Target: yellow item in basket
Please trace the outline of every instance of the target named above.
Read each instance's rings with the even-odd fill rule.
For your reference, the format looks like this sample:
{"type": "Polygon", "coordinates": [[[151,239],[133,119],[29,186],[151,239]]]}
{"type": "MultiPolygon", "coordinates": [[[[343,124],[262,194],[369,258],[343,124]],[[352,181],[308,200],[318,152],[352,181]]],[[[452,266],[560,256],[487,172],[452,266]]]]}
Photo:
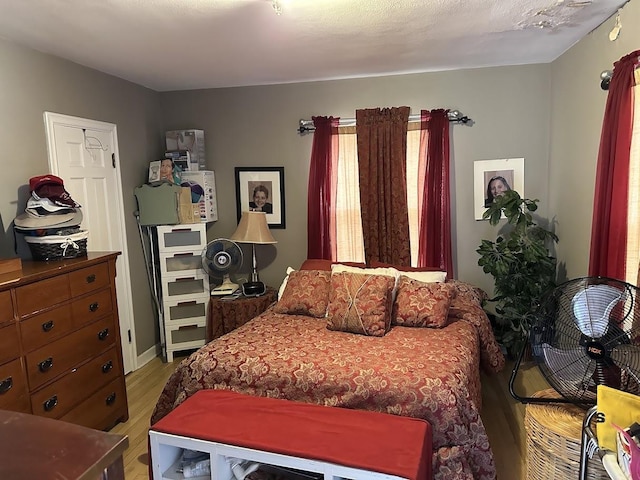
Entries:
{"type": "Polygon", "coordinates": [[[606,449],[615,452],[617,447],[616,442],[616,437],[617,433],[613,424],[627,426],[640,419],[640,396],[602,385],[598,385],[597,390],[597,408],[598,412],[604,415],[604,423],[596,423],[596,432],[598,440],[598,444],[601,449],[606,449]]]}

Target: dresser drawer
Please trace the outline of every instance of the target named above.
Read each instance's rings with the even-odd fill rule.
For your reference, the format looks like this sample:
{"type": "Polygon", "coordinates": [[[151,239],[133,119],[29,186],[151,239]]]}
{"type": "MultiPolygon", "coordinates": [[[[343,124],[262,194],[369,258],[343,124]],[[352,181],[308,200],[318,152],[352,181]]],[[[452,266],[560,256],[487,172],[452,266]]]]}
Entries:
{"type": "Polygon", "coordinates": [[[34,414],[54,418],[60,418],[85,398],[118,376],[120,369],[115,348],[111,349],[96,358],[65,375],[60,379],[31,395],[31,402],[34,414]]]}
{"type": "Polygon", "coordinates": [[[112,313],[113,309],[111,291],[111,289],[107,288],[74,301],[71,305],[73,322],[76,327],[80,327],[89,323],[96,319],[112,313]]]}
{"type": "Polygon", "coordinates": [[[109,269],[107,263],[103,263],[88,267],[69,273],[69,279],[71,294],[74,297],[102,288],[110,284],[109,269]]]}
{"type": "Polygon", "coordinates": [[[70,299],[70,291],[68,275],[60,275],[56,277],[43,280],[16,288],[16,297],[19,317],[36,312],[64,301],[70,299]]]}
{"type": "Polygon", "coordinates": [[[22,366],[21,360],[17,359],[0,366],[0,409],[5,409],[15,411],[20,411],[30,413],[30,409],[26,378],[22,366]]]}
{"type": "Polygon", "coordinates": [[[0,328],[0,364],[19,357],[20,355],[18,331],[15,323],[10,325],[0,328]]]}
{"type": "Polygon", "coordinates": [[[14,320],[13,311],[13,306],[11,296],[11,292],[8,290],[0,292],[0,325],[4,323],[10,322],[14,320]]]}
{"type": "Polygon", "coordinates": [[[170,254],[166,253],[160,253],[160,265],[162,278],[165,278],[165,276],[175,274],[175,275],[187,273],[191,274],[192,272],[202,270],[202,256],[201,258],[202,248],[189,251],[184,251],[177,253],[170,254]]]}
{"type": "Polygon", "coordinates": [[[117,420],[121,418],[126,421],[128,415],[124,382],[120,377],[109,383],[84,401],[79,405],[61,418],[61,420],[100,430],[108,429],[115,424],[117,420]]]}
{"type": "Polygon", "coordinates": [[[181,301],[173,300],[163,302],[164,308],[164,320],[165,326],[192,324],[197,323],[206,324],[206,310],[210,295],[202,296],[202,295],[191,300],[185,300],[181,301]]]}
{"type": "Polygon", "coordinates": [[[202,249],[206,244],[206,223],[170,226],[157,226],[158,242],[158,247],[161,252],[178,252],[197,248],[202,249]]]}
{"type": "Polygon", "coordinates": [[[166,328],[167,348],[174,350],[186,350],[195,348],[199,348],[205,345],[206,333],[206,325],[202,324],[195,324],[191,325],[184,325],[177,327],[166,328]]]}
{"type": "Polygon", "coordinates": [[[195,296],[202,295],[210,296],[209,283],[209,276],[202,270],[195,270],[188,273],[184,273],[180,275],[168,275],[162,278],[162,291],[164,300],[174,300],[191,299],[195,296]]]}
{"type": "Polygon", "coordinates": [[[47,382],[57,377],[88,359],[114,345],[116,338],[113,317],[107,316],[87,326],[26,355],[26,365],[30,389],[33,391],[47,382]]]}
{"type": "Polygon", "coordinates": [[[20,322],[20,331],[23,347],[25,351],[31,351],[63,336],[73,330],[73,322],[71,314],[71,307],[68,303],[59,307],[31,317],[20,322]]]}

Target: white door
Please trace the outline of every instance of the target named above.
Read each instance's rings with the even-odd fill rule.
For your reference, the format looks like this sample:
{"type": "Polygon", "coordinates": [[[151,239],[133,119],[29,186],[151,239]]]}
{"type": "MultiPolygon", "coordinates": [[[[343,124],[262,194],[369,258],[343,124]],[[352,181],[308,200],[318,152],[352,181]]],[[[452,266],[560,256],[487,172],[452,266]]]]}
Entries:
{"type": "Polygon", "coordinates": [[[120,251],[116,264],[116,286],[123,355],[124,370],[127,374],[136,368],[136,359],[132,299],[128,256],[124,226],[125,216],[123,204],[116,125],[102,122],[48,112],[44,113],[47,136],[49,163],[51,173],[62,178],[66,189],[74,200],[80,204],[83,215],[82,228],[88,230],[88,250],[93,251],[120,251]]]}

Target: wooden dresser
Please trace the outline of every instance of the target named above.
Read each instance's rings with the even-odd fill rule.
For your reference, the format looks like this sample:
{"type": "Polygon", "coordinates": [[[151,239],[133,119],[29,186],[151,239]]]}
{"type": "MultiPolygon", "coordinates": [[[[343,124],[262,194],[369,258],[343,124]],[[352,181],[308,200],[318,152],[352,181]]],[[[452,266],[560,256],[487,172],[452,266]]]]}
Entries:
{"type": "Polygon", "coordinates": [[[104,252],[90,252],[87,257],[47,262],[23,261],[22,271],[0,274],[0,409],[30,413],[103,430],[129,418],[124,377],[115,284],[115,264],[118,253],[104,252]]]}

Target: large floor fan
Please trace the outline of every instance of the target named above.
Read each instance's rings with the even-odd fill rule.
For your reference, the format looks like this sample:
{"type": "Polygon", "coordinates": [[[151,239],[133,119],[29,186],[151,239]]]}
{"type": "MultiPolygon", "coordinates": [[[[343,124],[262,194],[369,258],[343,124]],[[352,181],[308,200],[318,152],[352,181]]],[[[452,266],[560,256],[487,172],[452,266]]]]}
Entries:
{"type": "Polygon", "coordinates": [[[221,279],[222,283],[211,290],[211,295],[228,295],[234,293],[240,286],[231,280],[231,275],[239,270],[243,262],[243,252],[239,245],[234,241],[222,238],[209,242],[202,252],[202,265],[205,272],[215,279],[221,279]]]}
{"type": "MultiPolygon", "coordinates": [[[[568,281],[556,287],[545,299],[536,313],[530,332],[529,344],[533,359],[550,385],[564,397],[564,401],[577,404],[595,405],[597,385],[604,385],[637,394],[640,393],[640,306],[638,302],[639,288],[615,279],[599,277],[588,277],[568,281]]],[[[559,400],[518,396],[514,390],[514,382],[523,357],[526,345],[517,361],[511,376],[510,389],[512,396],[523,403],[557,402],[559,400]]]]}

